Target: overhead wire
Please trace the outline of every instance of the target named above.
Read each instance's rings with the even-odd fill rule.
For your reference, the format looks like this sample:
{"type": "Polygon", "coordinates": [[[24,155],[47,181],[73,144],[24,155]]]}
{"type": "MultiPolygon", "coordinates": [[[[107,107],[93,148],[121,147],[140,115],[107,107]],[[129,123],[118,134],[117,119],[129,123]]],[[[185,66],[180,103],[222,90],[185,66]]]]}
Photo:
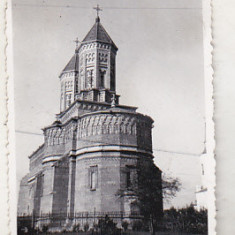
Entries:
{"type": "MultiPolygon", "coordinates": [[[[202,154],[200,153],[187,153],[174,151],[168,150],[158,149],[154,148],[151,150],[155,151],[160,152],[170,153],[182,155],[199,156],[202,154]]],[[[19,130],[15,130],[16,133],[25,134],[34,135],[43,136],[45,135],[33,132],[19,130]]],[[[110,143],[103,141],[95,141],[84,139],[79,138],[80,140],[84,140],[84,141],[93,143],[102,144],[110,144],[110,143]]],[[[73,138],[68,138],[71,139],[73,138]]]]}
{"type": "MultiPolygon", "coordinates": [[[[203,8],[197,7],[102,7],[102,9],[111,10],[200,10],[203,8]]],[[[73,5],[61,5],[43,4],[35,4],[19,3],[15,3],[14,2],[13,7],[40,7],[57,8],[61,8],[74,9],[72,8],[81,9],[92,9],[89,7],[85,7],[73,5]]]]}

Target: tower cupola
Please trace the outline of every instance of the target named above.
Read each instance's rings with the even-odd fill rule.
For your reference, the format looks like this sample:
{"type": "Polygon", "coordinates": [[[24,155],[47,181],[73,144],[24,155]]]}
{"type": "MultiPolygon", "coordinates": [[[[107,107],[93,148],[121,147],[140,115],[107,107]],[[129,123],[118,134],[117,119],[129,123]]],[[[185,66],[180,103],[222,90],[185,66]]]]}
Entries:
{"type": "Polygon", "coordinates": [[[75,53],[60,75],[61,83],[61,112],[68,108],[76,99],[89,101],[109,103],[110,105],[114,99],[117,105],[119,96],[116,93],[116,54],[118,49],[117,47],[100,22],[99,15],[96,16],[95,23],[75,51],[75,53]]]}

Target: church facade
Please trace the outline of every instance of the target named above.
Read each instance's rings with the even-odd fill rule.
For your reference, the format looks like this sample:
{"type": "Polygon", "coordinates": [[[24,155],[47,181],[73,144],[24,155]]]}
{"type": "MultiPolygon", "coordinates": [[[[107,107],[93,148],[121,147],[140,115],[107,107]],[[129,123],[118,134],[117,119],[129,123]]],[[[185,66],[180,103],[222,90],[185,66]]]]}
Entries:
{"type": "MultiPolygon", "coordinates": [[[[59,76],[61,86],[60,107],[60,112],[56,117],[56,121],[43,129],[44,137],[44,143],[29,157],[30,163],[30,172],[21,180],[18,207],[18,215],[34,216],[35,220],[35,226],[41,226],[46,223],[52,223],[53,217],[60,216],[63,226],[69,223],[73,224],[77,222],[82,223],[86,216],[86,222],[92,224],[96,215],[108,215],[112,217],[120,224],[122,219],[132,220],[137,219],[139,215],[138,210],[132,203],[137,197],[130,193],[130,185],[137,175],[136,167],[139,161],[143,161],[149,164],[153,164],[152,144],[152,134],[153,120],[148,116],[136,112],[137,108],[119,104],[119,97],[116,93],[116,79],[115,75],[117,47],[101,24],[98,16],[95,23],[84,39],[76,49],[71,59],[59,76]],[[116,194],[119,190],[126,192],[122,198],[116,194]]],[[[159,200],[159,210],[162,210],[162,200],[159,200]]],[[[159,169],[159,179],[162,173],[159,169]]]]}

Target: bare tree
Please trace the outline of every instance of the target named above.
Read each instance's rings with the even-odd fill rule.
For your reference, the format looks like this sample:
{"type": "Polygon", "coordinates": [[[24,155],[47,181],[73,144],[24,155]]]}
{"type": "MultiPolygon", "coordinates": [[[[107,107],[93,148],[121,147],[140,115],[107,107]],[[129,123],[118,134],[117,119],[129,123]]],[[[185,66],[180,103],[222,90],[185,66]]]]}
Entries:
{"type": "MultiPolygon", "coordinates": [[[[140,214],[144,217],[145,222],[149,221],[150,230],[153,235],[155,234],[157,222],[161,221],[163,216],[163,198],[169,199],[175,196],[176,192],[178,192],[180,188],[180,184],[178,179],[167,177],[162,177],[162,173],[158,167],[151,161],[139,161],[136,168],[136,176],[134,180],[132,180],[131,187],[127,188],[129,192],[136,197],[135,201],[131,203],[136,206],[139,210],[140,214]]],[[[117,194],[122,197],[126,194],[127,189],[121,189],[117,194]]]]}

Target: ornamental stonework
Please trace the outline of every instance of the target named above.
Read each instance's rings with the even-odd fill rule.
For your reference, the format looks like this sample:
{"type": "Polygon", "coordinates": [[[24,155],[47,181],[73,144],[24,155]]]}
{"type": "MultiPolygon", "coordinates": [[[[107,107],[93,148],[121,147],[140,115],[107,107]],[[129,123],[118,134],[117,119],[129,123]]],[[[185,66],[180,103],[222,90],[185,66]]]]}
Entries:
{"type": "Polygon", "coordinates": [[[78,121],[78,137],[81,138],[94,135],[111,134],[121,134],[136,135],[136,125],[137,121],[135,117],[131,117],[127,115],[117,114],[114,115],[110,114],[99,114],[95,115],[89,116],[84,117],[78,121]]]}

